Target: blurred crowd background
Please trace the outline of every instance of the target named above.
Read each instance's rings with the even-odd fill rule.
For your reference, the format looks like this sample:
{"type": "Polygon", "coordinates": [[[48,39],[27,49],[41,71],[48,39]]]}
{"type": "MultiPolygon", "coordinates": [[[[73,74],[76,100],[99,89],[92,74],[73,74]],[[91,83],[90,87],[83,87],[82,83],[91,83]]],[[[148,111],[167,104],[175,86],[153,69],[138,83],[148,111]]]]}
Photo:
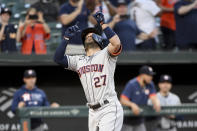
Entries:
{"type": "MultiPolygon", "coordinates": [[[[123,46],[123,51],[169,51],[176,52],[181,50],[194,51],[197,47],[197,0],[55,0],[0,0],[1,7],[0,22],[0,53],[21,53],[26,55],[29,54],[44,54],[53,53],[60,42],[62,38],[62,35],[68,27],[78,22],[81,29],[93,26],[95,22],[90,16],[98,11],[102,11],[105,16],[105,22],[109,24],[119,36],[123,46]]],[[[72,39],[71,39],[68,47],[69,53],[84,53],[78,51],[83,49],[83,48],[79,33],[72,39]]]]}

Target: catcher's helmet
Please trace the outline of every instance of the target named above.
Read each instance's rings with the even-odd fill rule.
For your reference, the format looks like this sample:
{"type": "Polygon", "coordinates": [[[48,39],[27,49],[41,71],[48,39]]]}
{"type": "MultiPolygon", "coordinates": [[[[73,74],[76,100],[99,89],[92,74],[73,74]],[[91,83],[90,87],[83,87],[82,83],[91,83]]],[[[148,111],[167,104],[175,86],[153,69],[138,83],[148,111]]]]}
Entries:
{"type": "Polygon", "coordinates": [[[97,30],[94,28],[86,28],[88,29],[84,29],[82,32],[81,36],[84,47],[85,47],[85,39],[87,34],[88,36],[88,33],[93,33],[93,37],[92,35],[94,41],[96,42],[101,49],[105,48],[105,42],[98,30],[97,30]]]}

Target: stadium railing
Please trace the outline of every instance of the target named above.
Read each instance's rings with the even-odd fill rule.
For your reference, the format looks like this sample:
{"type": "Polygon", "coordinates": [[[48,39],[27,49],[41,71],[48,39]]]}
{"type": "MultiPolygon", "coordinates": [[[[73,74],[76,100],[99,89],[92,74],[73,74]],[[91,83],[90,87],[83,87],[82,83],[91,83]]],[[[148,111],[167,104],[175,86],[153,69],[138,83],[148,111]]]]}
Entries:
{"type": "MultiPolygon", "coordinates": [[[[88,107],[84,106],[62,106],[57,108],[45,107],[38,107],[26,108],[22,108],[17,111],[17,115],[20,119],[21,129],[21,131],[31,131],[31,122],[30,118],[73,118],[88,117],[88,107]]],[[[163,106],[161,112],[158,113],[154,111],[152,107],[150,106],[142,106],[140,115],[143,116],[153,116],[172,115],[190,115],[197,114],[197,105],[195,104],[181,104],[183,105],[175,106],[163,106]]],[[[124,116],[134,116],[130,108],[126,107],[124,107],[124,116]]]]}

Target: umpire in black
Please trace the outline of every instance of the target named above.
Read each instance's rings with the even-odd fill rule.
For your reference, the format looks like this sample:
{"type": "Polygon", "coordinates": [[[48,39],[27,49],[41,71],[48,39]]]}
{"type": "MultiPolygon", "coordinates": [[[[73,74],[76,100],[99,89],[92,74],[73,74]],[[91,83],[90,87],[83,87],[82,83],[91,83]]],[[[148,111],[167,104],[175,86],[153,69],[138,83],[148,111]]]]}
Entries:
{"type": "Polygon", "coordinates": [[[11,18],[12,12],[7,8],[2,8],[1,11],[0,15],[1,19],[0,26],[0,44],[1,52],[5,52],[6,53],[11,52],[15,52],[17,51],[16,44],[16,33],[17,29],[16,29],[17,27],[15,25],[11,24],[9,24],[10,16],[11,18]]]}

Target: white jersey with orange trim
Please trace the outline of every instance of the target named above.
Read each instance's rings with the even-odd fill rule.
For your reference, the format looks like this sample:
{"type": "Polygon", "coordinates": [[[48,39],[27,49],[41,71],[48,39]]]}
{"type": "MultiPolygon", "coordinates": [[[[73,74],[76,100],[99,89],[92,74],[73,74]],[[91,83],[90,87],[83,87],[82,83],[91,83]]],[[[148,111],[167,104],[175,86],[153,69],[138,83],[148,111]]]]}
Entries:
{"type": "Polygon", "coordinates": [[[89,131],[120,131],[122,127],[123,121],[123,110],[121,105],[117,97],[117,95],[115,91],[114,78],[114,74],[116,66],[117,57],[120,53],[121,51],[121,47],[118,53],[111,55],[108,51],[108,47],[105,48],[95,53],[94,55],[90,56],[68,56],[67,54],[68,62],[68,69],[72,70],[78,73],[88,102],[89,107],[89,115],[88,119],[89,123],[89,131]],[[98,108],[91,108],[90,104],[91,105],[98,105],[98,102],[101,106],[98,108]],[[107,99],[108,103],[104,103],[107,99]]]}
{"type": "Polygon", "coordinates": [[[114,78],[114,74],[116,66],[117,56],[120,52],[117,53],[116,56],[111,56],[109,52],[108,51],[108,47],[107,47],[102,50],[95,53],[94,55],[90,56],[83,56],[85,55],[77,56],[67,56],[68,60],[68,69],[69,69],[78,73],[81,82],[86,96],[86,98],[89,104],[95,104],[114,97],[118,97],[115,91],[114,78]]]}

